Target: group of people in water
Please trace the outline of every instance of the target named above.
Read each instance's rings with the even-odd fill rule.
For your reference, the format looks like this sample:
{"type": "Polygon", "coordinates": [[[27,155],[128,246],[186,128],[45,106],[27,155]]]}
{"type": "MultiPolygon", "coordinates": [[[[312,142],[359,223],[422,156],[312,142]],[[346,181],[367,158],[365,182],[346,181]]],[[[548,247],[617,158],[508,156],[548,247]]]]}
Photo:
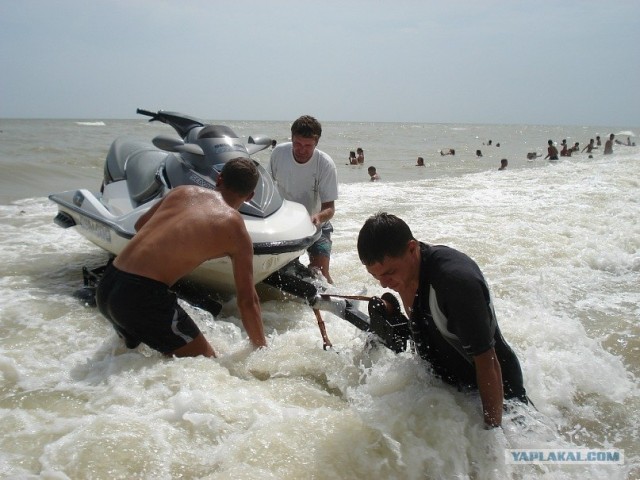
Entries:
{"type": "MultiPolygon", "coordinates": [[[[595,139],[591,138],[588,144],[581,149],[579,142],[575,142],[573,146],[569,146],[566,139],[562,140],[559,152],[554,140],[548,140],[547,154],[543,159],[557,160],[561,157],[570,157],[574,153],[581,153],[586,151],[589,155],[589,158],[593,158],[591,153],[602,146],[602,142],[600,136],[596,136],[595,139]]],[[[636,142],[632,142],[628,135],[625,143],[615,138],[615,134],[611,133],[606,141],[604,145],[603,154],[613,154],[613,144],[624,146],[636,146],[636,142]]],[[[455,155],[455,149],[444,149],[439,151],[441,156],[450,155],[455,155]]],[[[532,160],[542,156],[536,152],[530,152],[526,154],[528,160],[532,160]]],[[[505,170],[508,165],[508,159],[502,158],[498,170],[505,170]]],[[[416,166],[424,166],[424,159],[419,156],[416,166]]],[[[475,153],[477,158],[483,157],[482,150],[477,149],[475,153]]],[[[489,140],[485,145],[492,146],[492,140],[489,140]]],[[[500,143],[496,143],[495,146],[500,148],[500,143]]]]}
{"type": "Polygon", "coordinates": [[[365,161],[364,153],[363,148],[359,147],[354,151],[350,151],[350,154],[348,160],[348,165],[363,165],[365,161]]]}
{"type": "MultiPolygon", "coordinates": [[[[563,139],[561,143],[561,149],[559,152],[552,139],[548,140],[547,154],[543,159],[558,160],[559,156],[570,157],[574,153],[583,152],[586,150],[589,155],[595,150],[602,146],[602,142],[600,136],[596,136],[596,139],[591,138],[588,144],[580,150],[579,142],[575,142],[572,148],[568,146],[566,139],[563,139]]],[[[635,146],[635,143],[630,142],[630,137],[627,137],[627,144],[615,139],[615,134],[611,133],[606,141],[604,145],[603,154],[607,155],[613,153],[613,148],[614,140],[616,144],[630,146],[635,146]]],[[[542,155],[537,155],[537,153],[534,152],[526,154],[528,159],[534,159],[542,155]]],[[[592,158],[591,154],[588,158],[592,158]]]]}
{"type": "MultiPolygon", "coordinates": [[[[363,148],[359,147],[354,151],[350,151],[347,165],[354,166],[359,166],[364,165],[365,161],[364,152],[363,148]]],[[[367,170],[369,177],[370,181],[373,182],[380,180],[380,177],[375,166],[369,166],[367,170]]]]}

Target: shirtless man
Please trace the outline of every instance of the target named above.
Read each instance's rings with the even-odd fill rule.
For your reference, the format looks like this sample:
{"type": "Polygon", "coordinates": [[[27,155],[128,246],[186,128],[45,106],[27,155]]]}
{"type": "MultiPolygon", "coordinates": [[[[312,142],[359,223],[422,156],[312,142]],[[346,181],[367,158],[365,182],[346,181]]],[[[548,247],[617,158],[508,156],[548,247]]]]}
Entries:
{"type": "Polygon", "coordinates": [[[598,148],[595,146],[595,142],[593,138],[592,138],[587,146],[585,146],[582,150],[583,153],[585,149],[586,151],[587,149],[587,153],[591,153],[592,151],[593,150],[598,148]]]}
{"type": "Polygon", "coordinates": [[[613,142],[615,135],[611,133],[608,140],[605,143],[603,154],[612,154],[613,152],[613,142]]]}
{"type": "Polygon", "coordinates": [[[217,191],[194,186],[181,186],[172,190],[136,222],[136,234],[108,268],[99,283],[96,294],[97,304],[102,314],[107,317],[129,348],[135,348],[142,342],[168,356],[199,356],[216,357],[215,352],[195,323],[179,305],[170,287],[205,261],[226,256],[231,258],[237,295],[237,302],[244,327],[254,347],[266,346],[259,301],[253,281],[253,245],[238,209],[246,201],[252,198],[258,179],[258,172],[252,161],[246,158],[236,158],[226,163],[217,181],[217,191]]]}
{"type": "Polygon", "coordinates": [[[548,152],[547,156],[544,157],[544,159],[554,160],[558,160],[558,152],[557,148],[553,145],[553,141],[552,140],[548,140],[548,152]]]}
{"type": "Polygon", "coordinates": [[[377,173],[376,167],[372,166],[369,166],[368,169],[368,173],[370,177],[370,181],[372,182],[381,180],[380,179],[380,177],[377,173]]]}

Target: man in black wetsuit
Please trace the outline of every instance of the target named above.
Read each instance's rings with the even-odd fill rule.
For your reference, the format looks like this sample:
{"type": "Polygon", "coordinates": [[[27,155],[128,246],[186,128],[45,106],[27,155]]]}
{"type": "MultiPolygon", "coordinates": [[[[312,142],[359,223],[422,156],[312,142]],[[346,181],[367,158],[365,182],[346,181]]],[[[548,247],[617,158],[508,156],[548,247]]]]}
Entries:
{"type": "Polygon", "coordinates": [[[436,374],[445,381],[464,390],[478,389],[482,400],[484,420],[487,427],[495,427],[501,424],[504,399],[515,398],[527,403],[520,364],[515,354],[503,338],[498,326],[488,286],[477,264],[465,254],[449,247],[425,244],[416,240],[407,224],[395,215],[380,213],[369,218],[361,229],[358,239],[358,251],[360,259],[371,275],[383,286],[399,293],[409,318],[411,334],[418,353],[431,364],[436,374]]]}

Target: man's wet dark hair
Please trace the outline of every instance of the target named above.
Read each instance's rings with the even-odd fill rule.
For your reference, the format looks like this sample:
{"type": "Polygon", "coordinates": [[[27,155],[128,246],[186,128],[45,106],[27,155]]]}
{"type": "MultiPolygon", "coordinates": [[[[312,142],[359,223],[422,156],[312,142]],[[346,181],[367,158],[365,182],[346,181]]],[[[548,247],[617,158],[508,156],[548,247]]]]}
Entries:
{"type": "Polygon", "coordinates": [[[221,172],[225,186],[230,190],[238,194],[243,196],[251,194],[255,189],[259,178],[259,174],[254,162],[250,159],[243,157],[239,157],[230,160],[225,164],[221,172]]]}
{"type": "Polygon", "coordinates": [[[303,115],[294,121],[291,127],[292,138],[294,135],[306,138],[313,138],[316,140],[320,139],[322,132],[321,124],[314,117],[307,115],[303,115]]]}
{"type": "Polygon", "coordinates": [[[385,212],[379,212],[366,220],[359,233],[357,245],[359,257],[364,266],[382,262],[386,256],[393,257],[398,257],[405,253],[409,241],[415,239],[409,227],[403,220],[396,216],[385,212]]]}

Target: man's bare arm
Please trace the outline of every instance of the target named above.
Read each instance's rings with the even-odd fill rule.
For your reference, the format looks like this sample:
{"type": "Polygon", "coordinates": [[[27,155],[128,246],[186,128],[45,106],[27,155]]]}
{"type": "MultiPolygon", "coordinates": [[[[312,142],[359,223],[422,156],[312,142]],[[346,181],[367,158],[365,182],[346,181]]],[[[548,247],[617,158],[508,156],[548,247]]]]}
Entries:
{"type": "Polygon", "coordinates": [[[335,211],[335,204],[334,200],[329,202],[323,202],[321,205],[321,210],[317,213],[310,217],[315,226],[326,222],[330,220],[334,217],[335,211]]]}
{"type": "Polygon", "coordinates": [[[242,229],[238,228],[238,232],[234,241],[235,246],[234,251],[230,253],[232,263],[237,296],[237,304],[240,311],[241,318],[244,327],[252,343],[256,347],[262,347],[267,346],[261,314],[261,310],[258,296],[253,281],[253,246],[248,234],[242,224],[242,229]]]}
{"type": "Polygon", "coordinates": [[[479,355],[473,357],[475,365],[477,382],[481,398],[485,424],[489,427],[496,427],[501,425],[503,406],[503,389],[501,368],[495,352],[494,348],[491,349],[479,355]]]}

